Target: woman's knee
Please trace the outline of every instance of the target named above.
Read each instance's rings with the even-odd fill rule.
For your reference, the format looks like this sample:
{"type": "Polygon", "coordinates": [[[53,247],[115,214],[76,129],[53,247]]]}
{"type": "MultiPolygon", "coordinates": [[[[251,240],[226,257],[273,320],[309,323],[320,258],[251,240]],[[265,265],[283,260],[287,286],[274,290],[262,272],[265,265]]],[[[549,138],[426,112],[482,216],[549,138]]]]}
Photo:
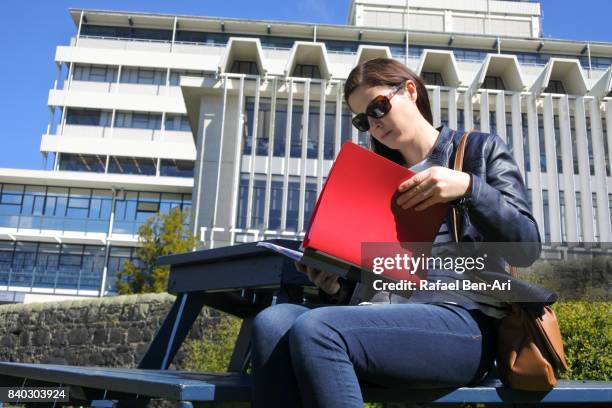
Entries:
{"type": "Polygon", "coordinates": [[[253,337],[257,338],[264,337],[281,337],[288,331],[298,317],[310,309],[303,306],[294,304],[283,303],[269,306],[257,314],[253,322],[253,337]]]}
{"type": "Polygon", "coordinates": [[[335,307],[323,307],[311,310],[299,316],[292,325],[289,332],[289,341],[291,350],[300,350],[312,344],[326,344],[335,343],[342,347],[340,333],[337,327],[338,319],[342,319],[342,306],[335,307]]]}

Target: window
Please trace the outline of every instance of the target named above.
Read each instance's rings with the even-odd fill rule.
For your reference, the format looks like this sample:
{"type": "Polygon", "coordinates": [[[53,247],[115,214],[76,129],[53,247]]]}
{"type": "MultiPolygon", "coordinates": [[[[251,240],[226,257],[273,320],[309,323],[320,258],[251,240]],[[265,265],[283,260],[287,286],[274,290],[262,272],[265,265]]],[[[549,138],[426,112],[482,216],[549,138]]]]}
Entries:
{"type": "Polygon", "coordinates": [[[561,151],[560,130],[560,124],[558,115],[554,115],[553,118],[554,131],[556,151],[557,161],[557,170],[559,174],[563,174],[562,157],[561,151]]]}
{"type": "Polygon", "coordinates": [[[106,111],[91,109],[82,109],[68,108],[66,115],[66,124],[71,125],[100,126],[110,126],[112,114],[110,111],[106,111]]]}
{"type": "Polygon", "coordinates": [[[321,75],[320,70],[318,65],[297,64],[292,74],[292,76],[296,77],[300,77],[316,79],[321,79],[321,75]]]}
{"type": "Polygon", "coordinates": [[[228,43],[229,38],[229,34],[221,33],[210,33],[197,31],[177,30],[176,35],[175,41],[182,42],[200,43],[215,44],[223,45],[228,43]]]}
{"type": "Polygon", "coordinates": [[[506,89],[502,78],[498,76],[486,76],[481,88],[488,89],[504,90],[506,89]]]}
{"type": "Polygon", "coordinates": [[[186,160],[162,159],[161,162],[160,172],[160,176],[177,177],[194,177],[194,161],[186,160]]]}
{"type": "Polygon", "coordinates": [[[598,242],[599,240],[598,216],[598,214],[597,194],[593,191],[592,193],[592,197],[593,219],[593,225],[594,241],[598,242]]]}
{"type": "Polygon", "coordinates": [[[155,202],[139,201],[137,205],[137,211],[143,212],[156,213],[159,211],[159,202],[155,202]]]}
{"type": "Polygon", "coordinates": [[[96,155],[89,155],[75,154],[61,153],[59,161],[59,169],[66,171],[78,171],[104,173],[105,168],[105,160],[102,156],[96,155]]]}
{"type": "Polygon", "coordinates": [[[591,118],[588,116],[585,117],[586,122],[587,138],[587,148],[588,152],[589,160],[590,175],[594,175],[594,161],[593,152],[592,139],[591,118]]]}
{"type": "Polygon", "coordinates": [[[187,115],[182,115],[166,114],[165,123],[165,129],[173,131],[191,131],[190,124],[187,115]]]}
{"type": "Polygon", "coordinates": [[[444,86],[445,84],[440,72],[423,72],[422,71],[421,76],[427,84],[431,85],[444,86]]]}
{"type": "Polygon", "coordinates": [[[522,113],[521,116],[522,131],[523,145],[523,150],[525,167],[525,171],[527,172],[531,171],[529,151],[529,142],[528,121],[528,117],[526,113],[522,113]]]}
{"type": "Polygon", "coordinates": [[[73,79],[81,81],[104,82],[110,82],[108,83],[116,82],[117,78],[117,68],[109,66],[101,65],[90,65],[78,64],[74,66],[73,79]]]}
{"type": "Polygon", "coordinates": [[[258,75],[259,73],[257,65],[255,61],[245,61],[235,60],[232,65],[230,72],[233,73],[237,73],[254,75],[258,75]]]}
{"type": "Polygon", "coordinates": [[[576,207],[577,223],[578,241],[581,242],[583,241],[582,217],[582,209],[581,196],[581,192],[577,191],[575,193],[576,207]]]}
{"type": "Polygon", "coordinates": [[[561,238],[562,242],[567,242],[566,224],[567,220],[566,219],[566,215],[565,196],[564,191],[559,191],[560,214],[561,222],[561,238]]]}
{"type": "Polygon", "coordinates": [[[170,41],[172,38],[172,30],[149,28],[122,27],[82,24],[80,35],[85,36],[109,37],[131,39],[143,39],[163,41],[170,41]]]}
{"type": "Polygon", "coordinates": [[[156,160],[151,158],[142,158],[128,157],[110,156],[108,172],[111,173],[130,174],[141,175],[156,175],[156,160]]]}
{"type": "Polygon", "coordinates": [[[548,191],[543,189],[542,191],[544,220],[545,242],[550,243],[551,238],[550,229],[550,208],[548,195],[548,191]]]}
{"type": "Polygon", "coordinates": [[[549,83],[544,92],[550,93],[565,94],[567,93],[564,86],[562,81],[560,80],[550,80],[549,83]]]}
{"type": "Polygon", "coordinates": [[[129,128],[146,129],[157,130],[161,129],[161,114],[144,112],[129,112],[117,111],[115,119],[115,127],[122,128],[129,128]]]}
{"type": "Polygon", "coordinates": [[[540,172],[546,172],[547,170],[545,144],[543,118],[543,114],[538,114],[538,137],[539,141],[540,161],[540,172]]]}
{"type": "Polygon", "coordinates": [[[137,67],[124,67],[122,69],[120,82],[123,83],[140,84],[161,85],[165,85],[167,74],[166,70],[137,67]]]}
{"type": "Polygon", "coordinates": [[[602,130],[604,149],[604,154],[606,170],[606,174],[609,178],[610,176],[610,163],[609,146],[607,136],[607,125],[606,118],[602,116],[602,130]]]}

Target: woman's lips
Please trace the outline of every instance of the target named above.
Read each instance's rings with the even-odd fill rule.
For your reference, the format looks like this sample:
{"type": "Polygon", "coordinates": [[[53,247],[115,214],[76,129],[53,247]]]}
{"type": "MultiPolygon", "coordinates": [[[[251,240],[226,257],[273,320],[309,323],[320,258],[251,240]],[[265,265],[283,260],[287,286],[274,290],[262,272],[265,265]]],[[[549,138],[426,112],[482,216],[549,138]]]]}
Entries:
{"type": "Polygon", "coordinates": [[[388,131],[381,136],[381,138],[384,138],[393,131],[391,130],[388,131]]]}

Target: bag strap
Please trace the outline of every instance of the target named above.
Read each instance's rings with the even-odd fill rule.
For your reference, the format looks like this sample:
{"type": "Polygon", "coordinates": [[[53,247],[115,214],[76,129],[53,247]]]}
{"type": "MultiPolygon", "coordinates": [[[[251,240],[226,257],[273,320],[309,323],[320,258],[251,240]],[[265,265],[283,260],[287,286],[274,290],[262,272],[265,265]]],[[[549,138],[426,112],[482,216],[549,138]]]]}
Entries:
{"type": "MultiPolygon", "coordinates": [[[[453,167],[453,170],[458,171],[462,171],[463,167],[463,163],[465,154],[465,148],[467,143],[467,139],[474,129],[465,132],[461,138],[456,150],[453,167]]],[[[460,223],[460,219],[457,208],[453,207],[452,210],[452,216],[454,239],[456,243],[459,243],[460,223]]],[[[518,269],[514,266],[509,265],[509,270],[510,274],[514,277],[518,277],[518,269]]]]}
{"type": "MultiPolygon", "coordinates": [[[[465,147],[469,136],[472,130],[465,132],[461,138],[456,151],[453,166],[453,170],[458,171],[462,171],[463,167],[463,163],[465,152],[465,147]]],[[[458,211],[454,206],[452,209],[453,233],[455,242],[459,243],[459,232],[460,228],[458,211]]]]}

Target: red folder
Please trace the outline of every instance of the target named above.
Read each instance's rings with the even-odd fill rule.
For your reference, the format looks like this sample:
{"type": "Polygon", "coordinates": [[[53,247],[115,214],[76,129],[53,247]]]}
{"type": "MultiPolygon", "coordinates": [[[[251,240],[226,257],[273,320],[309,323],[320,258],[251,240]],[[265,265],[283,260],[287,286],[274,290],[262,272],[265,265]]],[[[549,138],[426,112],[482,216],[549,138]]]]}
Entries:
{"type": "MultiPolygon", "coordinates": [[[[328,255],[371,272],[373,257],[401,255],[415,256],[428,255],[421,244],[428,243],[430,247],[449,209],[449,205],[445,203],[437,204],[421,211],[415,211],[414,208],[404,210],[395,203],[399,195],[398,186],[416,173],[348,140],[343,145],[331,169],[311,216],[302,245],[306,254],[309,250],[328,255]],[[420,243],[416,247],[409,243],[420,243]]],[[[403,268],[386,271],[382,274],[395,280],[411,278],[403,268]]],[[[420,273],[414,270],[411,275],[420,273]]]]}

